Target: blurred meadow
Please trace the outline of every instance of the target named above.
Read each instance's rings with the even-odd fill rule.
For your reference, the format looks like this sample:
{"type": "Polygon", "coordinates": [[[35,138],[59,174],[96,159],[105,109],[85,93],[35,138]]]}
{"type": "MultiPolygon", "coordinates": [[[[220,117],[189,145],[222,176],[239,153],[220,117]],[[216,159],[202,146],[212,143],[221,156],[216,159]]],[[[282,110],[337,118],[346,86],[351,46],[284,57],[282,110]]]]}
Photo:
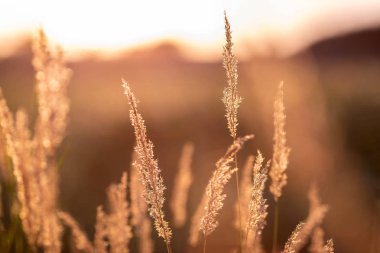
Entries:
{"type": "MultiPolygon", "coordinates": [[[[248,35],[236,40],[234,47],[238,53],[239,92],[243,98],[238,117],[240,135],[253,133],[256,137],[237,155],[240,168],[247,157],[259,148],[269,159],[273,151],[273,102],[279,81],[284,81],[284,102],[286,110],[286,128],[288,145],[291,149],[288,171],[288,184],[279,203],[280,212],[278,237],[279,245],[283,245],[296,225],[308,215],[307,191],[313,182],[317,182],[323,203],[330,205],[323,225],[327,238],[334,238],[335,252],[353,253],[366,252],[380,252],[380,17],[365,24],[326,36],[283,54],[278,48],[282,35],[274,38],[273,44],[263,39],[259,49],[248,35]]],[[[140,102],[139,107],[145,121],[149,137],[153,142],[166,187],[165,198],[170,201],[182,147],[188,141],[193,142],[195,148],[192,166],[194,179],[190,189],[187,209],[190,216],[194,213],[217,161],[231,142],[225,120],[222,93],[226,81],[222,61],[222,47],[224,31],[222,11],[216,20],[218,41],[212,44],[214,52],[209,54],[188,46],[192,42],[165,37],[121,50],[104,57],[100,48],[69,58],[66,62],[73,75],[68,87],[70,106],[67,134],[57,153],[59,181],[59,207],[73,216],[87,233],[89,238],[93,238],[97,205],[106,203],[106,189],[110,183],[117,182],[124,171],[129,171],[135,139],[128,115],[129,107],[121,86],[121,77],[129,82],[140,102]]],[[[11,111],[24,108],[31,117],[32,126],[37,115],[31,47],[28,32],[19,39],[13,52],[0,59],[0,85],[11,111]]],[[[208,252],[232,252],[238,243],[239,237],[237,230],[233,227],[234,185],[232,180],[226,187],[227,197],[224,208],[219,217],[220,225],[208,240],[208,252]]],[[[193,247],[186,245],[190,223],[189,219],[183,228],[174,229],[173,252],[202,252],[202,246],[193,247]]],[[[307,27],[321,34],[332,26],[347,22],[343,11],[341,20],[336,16],[323,23],[323,18],[303,23],[301,31],[306,31],[307,27]]],[[[263,232],[263,246],[269,252],[271,248],[273,229],[273,198],[266,192],[269,204],[267,224],[263,232]]],[[[1,171],[2,217],[7,217],[6,196],[11,189],[4,187],[12,173],[1,171]]],[[[233,9],[230,19],[232,32],[239,29],[235,21],[240,9],[233,9]]],[[[163,244],[153,232],[156,252],[164,252],[163,244]]],[[[164,207],[170,224],[173,218],[167,201],[164,207]]],[[[367,12],[361,12],[349,22],[360,22],[367,12]]],[[[72,252],[73,247],[64,242],[63,252],[72,252]]],[[[130,247],[132,253],[137,249],[137,241],[132,239],[130,247]]],[[[129,33],[122,23],[117,28],[119,33],[129,33]]],[[[237,38],[242,34],[255,33],[254,29],[239,31],[237,38]]],[[[326,15],[338,14],[334,5],[326,15]]],[[[70,47],[63,45],[64,52],[71,56],[70,47]]],[[[54,30],[54,26],[48,26],[47,35],[54,30]]],[[[292,44],[292,39],[288,38],[283,44],[292,44]]],[[[67,243],[68,231],[63,236],[67,243]]],[[[201,42],[195,45],[201,49],[201,42]]]]}

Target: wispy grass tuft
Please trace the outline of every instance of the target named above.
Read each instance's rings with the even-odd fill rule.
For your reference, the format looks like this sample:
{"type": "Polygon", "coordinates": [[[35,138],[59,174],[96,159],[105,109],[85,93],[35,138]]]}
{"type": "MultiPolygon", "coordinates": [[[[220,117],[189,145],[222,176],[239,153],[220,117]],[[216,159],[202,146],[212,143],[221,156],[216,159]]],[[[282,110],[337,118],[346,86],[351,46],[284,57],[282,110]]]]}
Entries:
{"type": "Polygon", "coordinates": [[[134,152],[132,160],[131,173],[130,187],[131,199],[131,206],[132,218],[131,222],[135,229],[136,235],[139,239],[139,253],[152,253],[154,244],[152,238],[152,225],[151,221],[147,215],[148,209],[146,203],[141,196],[144,189],[144,187],[140,181],[138,173],[138,169],[135,162],[136,157],[136,153],[134,152]]]}
{"type": "Polygon", "coordinates": [[[262,153],[258,151],[253,168],[253,182],[250,191],[250,199],[248,208],[249,212],[248,219],[246,225],[246,234],[245,247],[247,250],[248,244],[254,249],[256,237],[261,235],[263,229],[266,224],[266,218],[268,214],[267,210],[268,206],[266,202],[267,200],[263,197],[265,185],[268,177],[269,160],[265,165],[263,164],[264,160],[262,153]],[[250,238],[249,233],[252,232],[252,236],[250,238]]]}
{"type": "Polygon", "coordinates": [[[278,201],[282,194],[282,189],[287,183],[287,177],[286,172],[288,165],[288,159],[290,151],[286,144],[286,140],[285,121],[286,117],[285,112],[284,100],[283,82],[281,82],[278,87],[278,90],[275,98],[274,107],[274,145],[272,161],[272,165],[269,173],[272,182],[270,186],[270,191],[274,197],[275,201],[278,201]]]}
{"type": "Polygon", "coordinates": [[[4,136],[7,154],[11,159],[17,186],[17,197],[20,203],[20,218],[29,243],[35,250],[42,249],[46,252],[60,252],[61,246],[62,227],[57,214],[58,178],[55,157],[56,150],[64,138],[67,122],[67,116],[69,109],[69,103],[66,92],[71,71],[64,66],[62,50],[58,48],[52,49],[42,29],[37,32],[33,42],[33,65],[35,69],[36,87],[38,110],[37,118],[33,133],[29,129],[28,117],[24,111],[19,110],[14,118],[7,106],[5,100],[1,94],[0,111],[2,136],[4,136]]]}
{"type": "Polygon", "coordinates": [[[222,100],[225,105],[226,109],[226,115],[228,127],[231,136],[234,140],[237,135],[237,128],[238,124],[237,111],[242,101],[242,99],[238,93],[237,84],[238,86],[238,77],[237,66],[238,62],[233,52],[232,34],[229,21],[226,12],[224,13],[225,21],[225,29],[226,43],[223,48],[223,67],[224,65],[227,81],[227,86],[223,92],[223,98],[222,100]]]}
{"type": "Polygon", "coordinates": [[[188,196],[188,192],[190,188],[193,178],[191,165],[193,156],[194,149],[194,145],[189,142],[183,146],[182,153],[180,159],[179,166],[179,170],[176,176],[174,183],[173,195],[170,204],[171,209],[174,216],[174,226],[179,227],[183,226],[185,224],[187,216],[187,207],[186,207],[188,196]]]}
{"type": "Polygon", "coordinates": [[[299,243],[300,243],[300,240],[299,235],[304,225],[304,223],[299,223],[301,224],[298,224],[294,231],[292,233],[285,245],[284,250],[283,249],[282,253],[295,253],[299,243]]]}
{"type": "Polygon", "coordinates": [[[249,140],[253,138],[253,135],[248,135],[241,138],[237,138],[233,143],[228,149],[226,153],[216,164],[216,169],[213,174],[206,188],[206,204],[204,209],[204,213],[201,219],[200,229],[202,230],[204,237],[204,247],[206,247],[206,238],[215,230],[218,225],[218,222],[216,218],[219,212],[223,206],[223,202],[227,195],[223,193],[224,187],[231,177],[234,172],[236,172],[237,168],[231,168],[231,163],[232,163],[237,152],[242,148],[244,143],[249,140]]]}
{"type": "Polygon", "coordinates": [[[153,148],[153,144],[147,137],[145,124],[143,119],[137,108],[137,101],[127,82],[123,81],[124,92],[128,99],[130,107],[130,119],[135,131],[136,143],[135,150],[138,156],[138,159],[136,163],[140,176],[142,182],[144,186],[144,197],[149,207],[148,208],[150,216],[154,219],[154,225],[159,236],[163,238],[166,244],[168,253],[171,253],[171,243],[172,231],[168,223],[165,219],[163,209],[164,199],[164,192],[165,188],[161,174],[161,170],[159,169],[157,160],[154,157],[153,148]]]}

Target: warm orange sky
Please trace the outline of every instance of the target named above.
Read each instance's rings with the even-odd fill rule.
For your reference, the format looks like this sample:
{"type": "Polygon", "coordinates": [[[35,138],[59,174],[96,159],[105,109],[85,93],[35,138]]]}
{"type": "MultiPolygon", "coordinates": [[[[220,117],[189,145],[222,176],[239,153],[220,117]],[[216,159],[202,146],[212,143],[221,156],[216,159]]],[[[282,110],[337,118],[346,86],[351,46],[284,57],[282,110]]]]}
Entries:
{"type": "MultiPolygon", "coordinates": [[[[7,55],[10,48],[17,43],[11,39],[14,35],[23,31],[29,31],[39,26],[43,26],[49,37],[62,45],[67,51],[74,52],[80,50],[113,49],[122,48],[145,44],[158,39],[169,39],[185,41],[187,45],[197,48],[198,52],[206,53],[220,52],[220,46],[224,38],[223,15],[223,10],[227,10],[231,24],[235,41],[250,41],[255,45],[253,50],[257,53],[262,54],[275,51],[281,55],[291,54],[318,40],[351,31],[369,27],[380,26],[380,0],[374,0],[255,0],[194,0],[190,1],[174,0],[161,0],[157,1],[143,0],[94,0],[90,1],[72,0],[59,1],[49,0],[1,0],[0,5],[0,39],[0,45],[3,49],[0,55],[7,55]]],[[[247,50],[242,45],[239,50],[247,50]]]]}

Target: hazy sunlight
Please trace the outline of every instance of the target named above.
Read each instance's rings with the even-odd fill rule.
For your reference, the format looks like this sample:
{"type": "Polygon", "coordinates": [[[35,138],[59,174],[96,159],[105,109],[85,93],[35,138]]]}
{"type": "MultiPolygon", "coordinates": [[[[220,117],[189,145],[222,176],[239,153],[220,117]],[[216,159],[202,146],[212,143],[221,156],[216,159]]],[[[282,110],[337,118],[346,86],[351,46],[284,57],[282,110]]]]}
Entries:
{"type": "MultiPolygon", "coordinates": [[[[380,2],[373,0],[361,1],[357,0],[317,1],[287,0],[249,1],[245,0],[225,1],[216,0],[204,1],[199,0],[187,1],[164,0],[158,1],[143,0],[137,1],[116,0],[106,1],[77,1],[73,0],[59,1],[38,0],[34,1],[13,0],[5,1],[0,2],[0,37],[13,37],[21,32],[27,32],[39,26],[43,27],[50,38],[66,47],[72,52],[79,49],[93,50],[102,49],[112,50],[149,43],[154,40],[179,40],[203,52],[218,54],[220,49],[214,46],[223,40],[223,28],[220,24],[223,17],[223,10],[227,10],[234,23],[234,35],[237,41],[247,41],[255,43],[254,53],[266,54],[274,51],[281,55],[291,54],[317,40],[347,30],[352,29],[356,26],[365,27],[380,23],[380,17],[376,14],[380,9],[380,2]],[[338,18],[332,20],[335,14],[339,14],[338,18]],[[326,21],[331,23],[326,27],[326,21]]],[[[0,55],[6,55],[8,50],[4,49],[0,55]]],[[[247,50],[243,46],[242,51],[247,50]]]]}

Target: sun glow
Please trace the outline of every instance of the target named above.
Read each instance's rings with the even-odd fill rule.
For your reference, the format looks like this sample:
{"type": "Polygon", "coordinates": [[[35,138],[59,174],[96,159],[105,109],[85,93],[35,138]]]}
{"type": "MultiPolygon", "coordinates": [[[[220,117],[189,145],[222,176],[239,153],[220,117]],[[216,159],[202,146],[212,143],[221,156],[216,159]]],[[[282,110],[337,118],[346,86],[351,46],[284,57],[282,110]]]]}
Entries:
{"type": "MultiPolygon", "coordinates": [[[[314,34],[299,34],[305,32],[305,24],[320,19],[325,11],[336,10],[335,12],[347,10],[353,11],[369,9],[380,11],[380,2],[375,0],[368,0],[364,3],[359,0],[338,0],[333,3],[328,0],[314,1],[292,0],[270,0],[266,1],[232,0],[210,0],[206,1],[198,0],[189,1],[171,0],[152,1],[148,0],[131,1],[127,0],[100,0],[86,1],[68,0],[64,1],[44,0],[15,0],[9,1],[3,0],[0,4],[0,38],[21,30],[26,31],[42,26],[53,41],[58,42],[71,51],[80,50],[111,50],[140,45],[152,41],[165,39],[183,41],[198,48],[203,48],[205,53],[214,51],[219,54],[220,48],[214,45],[220,45],[224,37],[224,28],[222,24],[224,10],[228,11],[236,41],[249,41],[256,45],[256,51],[266,52],[274,49],[281,54],[288,54],[319,38],[319,28],[313,30],[314,34]]],[[[328,29],[340,25],[338,22],[331,25],[328,29]]],[[[372,15],[377,17],[375,22],[380,23],[379,15],[372,15]]],[[[351,12],[349,18],[355,17],[351,12]]],[[[361,22],[363,16],[359,13],[361,22]]],[[[347,17],[345,23],[349,22],[347,17]]]]}

